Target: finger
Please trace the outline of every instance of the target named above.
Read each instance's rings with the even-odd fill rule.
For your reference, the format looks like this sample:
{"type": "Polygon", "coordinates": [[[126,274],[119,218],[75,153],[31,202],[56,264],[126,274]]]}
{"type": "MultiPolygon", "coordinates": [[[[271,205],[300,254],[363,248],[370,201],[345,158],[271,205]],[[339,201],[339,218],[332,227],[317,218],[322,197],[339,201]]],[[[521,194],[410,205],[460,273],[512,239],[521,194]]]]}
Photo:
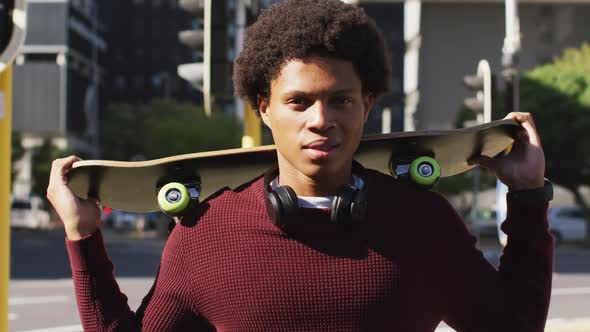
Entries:
{"type": "Polygon", "coordinates": [[[62,158],[63,162],[61,172],[62,176],[66,176],[65,175],[72,167],[74,163],[81,160],[81,159],[76,156],[73,155],[63,159],[62,158]]]}
{"type": "Polygon", "coordinates": [[[56,183],[60,183],[62,177],[61,172],[62,166],[63,168],[64,159],[57,159],[52,162],[52,163],[49,182],[49,187],[52,187],[52,184],[56,183]]]}
{"type": "Polygon", "coordinates": [[[484,155],[480,155],[469,160],[468,163],[470,165],[477,165],[494,172],[497,168],[498,164],[498,160],[484,155]]]}
{"type": "Polygon", "coordinates": [[[521,124],[525,122],[530,122],[535,130],[536,128],[533,118],[531,113],[525,112],[510,112],[510,113],[506,115],[504,119],[510,119],[517,122],[521,124]]]}
{"type": "Polygon", "coordinates": [[[510,112],[504,119],[511,119],[517,122],[522,125],[528,135],[530,143],[534,145],[539,147],[541,146],[541,142],[531,113],[515,112],[510,112]]]}
{"type": "Polygon", "coordinates": [[[80,160],[77,156],[70,156],[70,157],[59,159],[53,160],[49,180],[47,194],[48,197],[51,201],[51,196],[60,190],[59,187],[68,183],[65,178],[65,174],[71,167],[75,161],[80,160]]]}
{"type": "Polygon", "coordinates": [[[70,156],[70,157],[59,159],[54,160],[52,164],[52,168],[51,173],[52,178],[55,179],[63,177],[65,174],[71,167],[75,161],[79,160],[79,158],[75,156],[70,156]]]}

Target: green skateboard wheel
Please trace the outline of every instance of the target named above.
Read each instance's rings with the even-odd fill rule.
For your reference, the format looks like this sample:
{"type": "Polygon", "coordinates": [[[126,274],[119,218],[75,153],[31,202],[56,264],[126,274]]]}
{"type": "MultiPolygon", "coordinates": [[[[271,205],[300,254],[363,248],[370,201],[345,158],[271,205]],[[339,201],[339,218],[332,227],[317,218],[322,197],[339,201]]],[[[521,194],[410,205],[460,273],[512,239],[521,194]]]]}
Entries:
{"type": "Polygon", "coordinates": [[[158,203],[161,210],[165,213],[173,215],[182,212],[188,205],[190,201],[190,197],[189,193],[187,189],[183,184],[177,182],[173,182],[167,184],[159,190],[158,197],[158,203]]]}
{"type": "Polygon", "coordinates": [[[424,156],[416,159],[410,164],[410,176],[413,181],[418,185],[428,187],[433,186],[437,182],[440,177],[441,171],[439,163],[433,158],[424,156]]]}

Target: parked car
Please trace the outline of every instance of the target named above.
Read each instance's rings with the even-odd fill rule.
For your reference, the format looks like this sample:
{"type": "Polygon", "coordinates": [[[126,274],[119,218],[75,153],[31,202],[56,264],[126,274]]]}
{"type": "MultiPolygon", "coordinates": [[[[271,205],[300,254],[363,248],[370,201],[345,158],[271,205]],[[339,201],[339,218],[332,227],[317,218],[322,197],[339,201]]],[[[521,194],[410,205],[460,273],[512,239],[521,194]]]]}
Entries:
{"type": "Polygon", "coordinates": [[[481,208],[476,210],[475,217],[467,216],[466,218],[468,225],[468,227],[473,234],[483,238],[483,237],[488,238],[497,237],[498,235],[496,216],[496,212],[494,209],[486,208],[481,208]]]}
{"type": "Polygon", "coordinates": [[[50,215],[44,208],[43,200],[37,196],[31,196],[33,197],[19,198],[13,198],[11,201],[11,214],[10,223],[11,227],[17,228],[40,229],[48,229],[50,226],[50,215]]]}
{"type": "Polygon", "coordinates": [[[585,217],[581,208],[575,207],[556,207],[554,208],[549,208],[548,216],[550,231],[553,235],[557,243],[585,241],[587,230],[587,223],[585,217]]]}
{"type": "Polygon", "coordinates": [[[145,220],[146,222],[144,228],[146,230],[154,230],[159,228],[157,227],[164,225],[165,228],[167,228],[168,222],[168,218],[164,213],[160,211],[155,211],[157,212],[150,212],[145,214],[145,220]]]}
{"type": "Polygon", "coordinates": [[[112,225],[114,229],[123,230],[133,230],[137,229],[142,230],[145,224],[145,216],[141,214],[112,209],[110,216],[112,219],[112,225]]]}

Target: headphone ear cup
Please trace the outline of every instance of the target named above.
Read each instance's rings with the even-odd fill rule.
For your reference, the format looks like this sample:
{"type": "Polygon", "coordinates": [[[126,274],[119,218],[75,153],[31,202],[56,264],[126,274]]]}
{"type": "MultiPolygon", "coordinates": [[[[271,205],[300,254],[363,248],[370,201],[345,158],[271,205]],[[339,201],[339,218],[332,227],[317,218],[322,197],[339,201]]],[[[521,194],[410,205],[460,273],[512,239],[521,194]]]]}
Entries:
{"type": "MultiPolygon", "coordinates": [[[[298,199],[296,194],[292,188],[288,186],[281,186],[274,190],[278,206],[280,206],[280,210],[275,210],[277,217],[277,224],[285,224],[295,220],[295,218],[299,209],[298,199]]],[[[274,202],[273,205],[274,208],[274,202]]]]}
{"type": "Polygon", "coordinates": [[[350,223],[352,220],[351,210],[352,204],[358,190],[355,187],[348,185],[340,187],[339,194],[335,196],[332,202],[331,215],[331,222],[338,224],[350,223]]]}
{"type": "Polygon", "coordinates": [[[269,213],[272,222],[276,225],[281,225],[282,223],[283,208],[279,198],[277,194],[273,191],[269,191],[268,193],[267,191],[267,200],[271,205],[269,213]]]}
{"type": "Polygon", "coordinates": [[[367,188],[367,183],[363,188],[357,192],[351,204],[350,212],[351,214],[351,221],[354,223],[360,223],[365,219],[368,201],[367,194],[368,193],[367,188]]]}

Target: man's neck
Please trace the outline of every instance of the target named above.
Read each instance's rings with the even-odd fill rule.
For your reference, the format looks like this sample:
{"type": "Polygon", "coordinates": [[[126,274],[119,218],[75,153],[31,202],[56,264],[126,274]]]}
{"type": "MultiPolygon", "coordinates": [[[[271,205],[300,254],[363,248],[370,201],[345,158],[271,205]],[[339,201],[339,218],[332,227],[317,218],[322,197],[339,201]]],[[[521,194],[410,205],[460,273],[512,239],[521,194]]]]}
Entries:
{"type": "Polygon", "coordinates": [[[279,159],[279,185],[286,185],[291,187],[298,196],[317,197],[331,196],[335,195],[343,184],[353,184],[352,173],[352,163],[343,169],[326,171],[321,171],[313,176],[309,176],[297,169],[287,161],[279,159]]]}

